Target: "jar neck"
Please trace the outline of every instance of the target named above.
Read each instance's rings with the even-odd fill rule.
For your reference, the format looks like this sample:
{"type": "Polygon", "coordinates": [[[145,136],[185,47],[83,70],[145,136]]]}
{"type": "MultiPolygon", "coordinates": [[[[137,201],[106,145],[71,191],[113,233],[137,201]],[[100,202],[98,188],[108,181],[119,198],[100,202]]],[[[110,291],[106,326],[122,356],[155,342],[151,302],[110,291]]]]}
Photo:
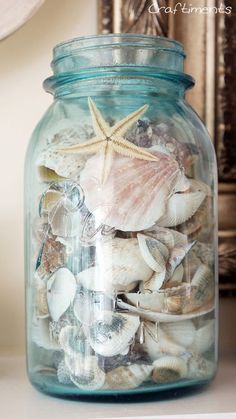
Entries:
{"type": "Polygon", "coordinates": [[[79,38],[58,45],[54,48],[52,66],[54,75],[45,80],[44,85],[45,90],[51,93],[56,97],[69,96],[80,96],[86,94],[102,93],[130,91],[130,92],[138,90],[139,94],[145,93],[160,95],[183,96],[186,89],[191,87],[194,83],[191,77],[183,73],[183,61],[185,57],[182,45],[167,38],[139,35],[113,35],[79,38]]]}

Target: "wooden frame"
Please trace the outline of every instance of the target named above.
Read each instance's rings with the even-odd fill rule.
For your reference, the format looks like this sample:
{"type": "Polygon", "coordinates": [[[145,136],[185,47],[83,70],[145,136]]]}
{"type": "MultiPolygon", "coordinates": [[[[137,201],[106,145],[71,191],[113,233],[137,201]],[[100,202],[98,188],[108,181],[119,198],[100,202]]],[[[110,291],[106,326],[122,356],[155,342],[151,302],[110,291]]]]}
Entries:
{"type": "MultiPolygon", "coordinates": [[[[236,177],[236,63],[235,59],[236,51],[236,11],[233,6],[234,0],[202,0],[201,7],[210,7],[231,6],[233,12],[229,14],[219,13],[185,14],[180,11],[175,14],[165,13],[162,8],[157,14],[150,14],[148,10],[151,4],[153,8],[157,10],[162,6],[175,8],[176,0],[98,0],[99,19],[98,23],[99,33],[109,33],[132,32],[168,36],[182,42],[188,57],[185,68],[186,73],[193,75],[197,82],[196,87],[188,93],[188,100],[204,121],[214,141],[217,155],[219,174],[219,249],[220,271],[220,284],[221,292],[225,294],[236,294],[236,177]]],[[[199,0],[185,0],[186,6],[199,6],[199,0]]]]}

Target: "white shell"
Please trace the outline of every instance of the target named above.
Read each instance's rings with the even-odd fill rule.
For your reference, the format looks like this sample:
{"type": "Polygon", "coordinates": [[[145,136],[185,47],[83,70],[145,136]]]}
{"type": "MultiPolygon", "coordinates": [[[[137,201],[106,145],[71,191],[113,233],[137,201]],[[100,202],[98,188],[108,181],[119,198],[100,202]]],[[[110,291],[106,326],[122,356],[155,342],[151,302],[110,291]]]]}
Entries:
{"type": "Polygon", "coordinates": [[[184,272],[184,268],[182,262],[174,271],[173,275],[172,276],[168,282],[166,284],[167,287],[176,286],[178,285],[176,284],[181,284],[182,280],[183,280],[184,272]]]}
{"type": "Polygon", "coordinates": [[[78,354],[90,354],[91,350],[90,351],[90,346],[87,339],[86,338],[83,329],[81,325],[77,326],[67,326],[61,329],[59,336],[59,342],[62,348],[68,356],[72,357],[74,356],[78,356],[78,354]]]}
{"type": "Polygon", "coordinates": [[[49,329],[49,319],[47,318],[38,318],[33,322],[32,329],[32,339],[34,343],[40,347],[41,347],[48,350],[56,350],[60,348],[60,346],[50,334],[49,329]]]}
{"type": "Polygon", "coordinates": [[[188,363],[188,369],[187,378],[198,379],[205,379],[212,378],[216,370],[216,364],[196,354],[193,354],[189,360],[188,363]]]}
{"type": "Polygon", "coordinates": [[[212,302],[213,304],[214,290],[214,284],[213,273],[211,269],[206,265],[205,264],[201,264],[198,268],[193,277],[191,282],[192,290],[192,301],[193,309],[208,303],[208,302],[212,302]]]}
{"type": "Polygon", "coordinates": [[[118,355],[125,351],[127,347],[131,342],[140,324],[139,317],[129,314],[124,314],[107,311],[101,312],[100,317],[95,321],[91,325],[89,329],[89,341],[91,346],[95,352],[103,356],[113,356],[118,355]]]}
{"type": "Polygon", "coordinates": [[[80,233],[81,223],[82,219],[80,210],[75,210],[73,205],[69,199],[65,198],[59,201],[50,211],[48,217],[49,222],[51,226],[52,232],[55,235],[65,237],[72,237],[80,233]]]}
{"type": "Polygon", "coordinates": [[[147,281],[143,284],[142,283],[143,287],[142,289],[142,285],[140,289],[142,291],[147,290],[154,291],[158,291],[162,286],[164,282],[166,274],[166,270],[164,268],[163,272],[159,273],[158,272],[154,272],[153,276],[147,281]]]}
{"type": "Polygon", "coordinates": [[[158,225],[166,227],[174,227],[185,222],[192,217],[202,203],[206,196],[205,192],[199,191],[196,192],[182,193],[175,194],[168,200],[165,215],[158,221],[158,225]]]}
{"type": "Polygon", "coordinates": [[[150,268],[156,272],[162,273],[165,268],[166,264],[169,254],[169,252],[166,246],[158,240],[142,234],[137,234],[140,250],[140,251],[145,261],[150,268]]]}
{"type": "Polygon", "coordinates": [[[180,345],[184,346],[186,348],[190,347],[193,343],[195,336],[196,331],[193,322],[190,320],[186,320],[181,322],[181,321],[177,323],[166,323],[162,325],[162,328],[165,333],[175,342],[180,345]]]}
{"type": "Polygon", "coordinates": [[[187,366],[186,362],[182,359],[178,357],[174,356],[165,356],[153,362],[153,372],[152,377],[153,381],[157,382],[158,383],[163,383],[177,380],[183,378],[187,376],[187,366]]]}
{"type": "Polygon", "coordinates": [[[110,371],[106,375],[106,389],[129,389],[136,388],[149,378],[153,368],[152,365],[142,364],[132,364],[128,366],[121,366],[110,371]]]}
{"type": "Polygon", "coordinates": [[[77,357],[70,357],[66,355],[65,358],[65,363],[68,368],[70,372],[70,378],[73,383],[78,387],[83,390],[96,390],[101,389],[105,381],[105,374],[98,365],[97,357],[93,356],[82,356],[78,355],[77,357]]]}
{"type": "Polygon", "coordinates": [[[74,276],[70,270],[66,268],[60,268],[55,272],[53,273],[47,283],[47,297],[49,312],[51,316],[54,321],[58,321],[61,316],[68,308],[72,302],[74,298],[76,290],[76,281],[74,276]]]}
{"type": "Polygon", "coordinates": [[[114,292],[124,292],[128,289],[132,289],[139,281],[147,281],[152,276],[153,272],[151,268],[146,264],[141,255],[137,238],[124,239],[120,238],[115,238],[107,241],[97,243],[97,258],[96,263],[99,268],[99,273],[100,281],[113,289],[114,292]]]}
{"type": "Polygon", "coordinates": [[[215,337],[215,321],[211,319],[212,320],[206,320],[204,325],[195,331],[194,341],[192,343],[191,349],[192,351],[197,353],[202,354],[210,349],[214,343],[215,337]]]}

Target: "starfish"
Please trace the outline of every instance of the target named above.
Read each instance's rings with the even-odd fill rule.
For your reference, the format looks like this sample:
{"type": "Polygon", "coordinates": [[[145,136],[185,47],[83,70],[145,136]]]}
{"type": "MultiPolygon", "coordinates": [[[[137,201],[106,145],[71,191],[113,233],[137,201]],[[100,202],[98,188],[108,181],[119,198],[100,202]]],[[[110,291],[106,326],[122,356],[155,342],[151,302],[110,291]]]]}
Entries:
{"type": "Polygon", "coordinates": [[[148,109],[148,105],[143,106],[116,123],[115,125],[109,126],[91,98],[88,98],[88,103],[92,119],[95,135],[96,136],[81,144],[77,144],[66,148],[60,149],[60,152],[76,154],[91,154],[100,153],[102,164],[101,182],[103,183],[107,180],[112,164],[113,156],[114,152],[122,155],[128,157],[151,161],[158,161],[158,158],[143,148],[137,146],[124,138],[123,136],[126,132],[141,116],[148,109]]]}

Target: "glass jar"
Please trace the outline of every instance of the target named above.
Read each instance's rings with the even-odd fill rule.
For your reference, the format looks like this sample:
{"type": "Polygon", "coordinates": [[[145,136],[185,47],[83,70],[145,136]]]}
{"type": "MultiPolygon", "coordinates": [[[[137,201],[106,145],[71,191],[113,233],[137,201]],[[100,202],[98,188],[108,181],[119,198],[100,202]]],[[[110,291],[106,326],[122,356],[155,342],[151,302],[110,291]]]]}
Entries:
{"type": "Polygon", "coordinates": [[[139,35],[107,35],[80,38],[57,45],[54,50],[52,66],[54,74],[44,82],[45,89],[54,95],[54,101],[35,129],[28,150],[26,162],[25,190],[27,321],[28,372],[30,380],[38,389],[49,394],[67,397],[130,395],[149,393],[155,394],[165,390],[194,387],[207,383],[215,376],[217,358],[216,298],[217,270],[217,176],[215,155],[212,143],[202,122],[184,99],[185,91],[195,83],[191,77],[183,73],[184,52],[181,44],[165,38],[139,35]]]}

